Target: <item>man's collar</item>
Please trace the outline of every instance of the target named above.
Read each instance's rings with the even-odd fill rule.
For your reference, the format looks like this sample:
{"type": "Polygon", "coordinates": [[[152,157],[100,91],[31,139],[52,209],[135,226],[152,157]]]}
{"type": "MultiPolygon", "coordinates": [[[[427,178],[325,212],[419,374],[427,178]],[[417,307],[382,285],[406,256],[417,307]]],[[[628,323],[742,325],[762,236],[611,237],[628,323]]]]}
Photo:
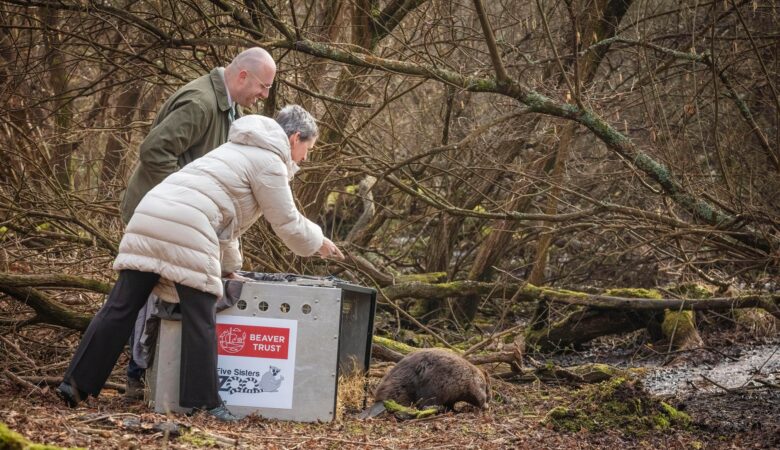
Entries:
{"type": "Polygon", "coordinates": [[[223,67],[217,67],[210,72],[210,76],[212,84],[217,95],[218,106],[221,111],[226,111],[230,109],[234,106],[234,103],[230,96],[225,80],[223,67]]]}

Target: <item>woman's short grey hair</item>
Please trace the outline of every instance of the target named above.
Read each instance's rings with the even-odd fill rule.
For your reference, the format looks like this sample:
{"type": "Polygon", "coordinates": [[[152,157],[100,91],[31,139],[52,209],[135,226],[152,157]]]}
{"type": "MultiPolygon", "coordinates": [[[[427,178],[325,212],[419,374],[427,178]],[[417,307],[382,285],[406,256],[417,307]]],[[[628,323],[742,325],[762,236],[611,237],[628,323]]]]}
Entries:
{"type": "Polygon", "coordinates": [[[299,105],[293,104],[286,106],[279,111],[276,117],[276,120],[286,133],[288,137],[292,136],[295,132],[300,132],[300,138],[305,141],[317,137],[319,133],[316,122],[312,115],[299,105]]]}

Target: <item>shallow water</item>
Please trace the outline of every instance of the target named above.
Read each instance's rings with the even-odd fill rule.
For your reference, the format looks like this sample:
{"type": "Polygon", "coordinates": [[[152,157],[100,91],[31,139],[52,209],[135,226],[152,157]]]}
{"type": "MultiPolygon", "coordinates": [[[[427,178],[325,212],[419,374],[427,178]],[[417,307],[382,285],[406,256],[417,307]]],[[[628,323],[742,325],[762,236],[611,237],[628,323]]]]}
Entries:
{"type": "Polygon", "coordinates": [[[780,384],[780,343],[770,345],[758,345],[747,347],[724,349],[723,355],[714,354],[709,358],[694,365],[685,365],[677,367],[650,367],[643,381],[644,386],[652,395],[674,395],[690,393],[694,391],[709,392],[725,392],[722,388],[733,389],[763,385],[755,380],[759,379],[776,385],[780,384]],[[704,377],[708,378],[714,382],[707,381],[704,377]]]}

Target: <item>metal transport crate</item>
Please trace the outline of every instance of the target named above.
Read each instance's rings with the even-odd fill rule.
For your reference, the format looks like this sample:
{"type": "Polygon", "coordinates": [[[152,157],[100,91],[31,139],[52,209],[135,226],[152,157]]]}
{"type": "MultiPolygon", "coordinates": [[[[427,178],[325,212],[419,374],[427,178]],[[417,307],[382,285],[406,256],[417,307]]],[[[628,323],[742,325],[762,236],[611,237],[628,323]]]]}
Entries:
{"type": "MultiPolygon", "coordinates": [[[[335,417],[339,376],[357,371],[366,373],[369,367],[376,297],[375,290],[331,279],[288,275],[276,281],[248,281],[242,283],[240,295],[234,305],[217,314],[218,368],[221,396],[232,413],[240,417],[255,413],[266,418],[301,421],[332,421],[335,417]]],[[[150,403],[157,412],[187,412],[178,405],[181,323],[175,320],[161,320],[154,361],[147,374],[147,382],[150,388],[150,403]]],[[[243,274],[254,278],[252,273],[243,274]]]]}

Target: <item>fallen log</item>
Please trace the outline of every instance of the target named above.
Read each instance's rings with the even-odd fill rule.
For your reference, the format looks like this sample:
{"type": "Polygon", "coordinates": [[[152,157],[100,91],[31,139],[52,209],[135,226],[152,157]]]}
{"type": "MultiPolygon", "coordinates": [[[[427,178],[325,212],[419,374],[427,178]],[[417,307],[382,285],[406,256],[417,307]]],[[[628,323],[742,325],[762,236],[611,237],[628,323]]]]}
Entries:
{"type": "Polygon", "coordinates": [[[656,319],[657,312],[651,311],[610,311],[584,308],[580,307],[560,320],[554,322],[540,321],[535,321],[525,330],[525,342],[531,347],[543,352],[548,352],[571,347],[577,347],[584,343],[604,335],[626,333],[645,328],[656,319]]]}
{"type": "MultiPolygon", "coordinates": [[[[391,339],[379,336],[373,336],[372,356],[379,360],[397,362],[407,355],[421,349],[407,345],[391,339]]],[[[460,351],[452,350],[453,352],[461,355],[468,361],[476,365],[481,365],[495,363],[508,363],[513,371],[518,371],[522,365],[522,349],[512,351],[505,351],[481,354],[477,355],[465,355],[460,351]]]]}
{"type": "Polygon", "coordinates": [[[427,283],[417,282],[398,284],[386,288],[381,292],[389,301],[404,298],[421,298],[439,300],[450,298],[460,298],[472,295],[498,295],[520,291],[515,297],[518,301],[531,302],[542,300],[603,309],[616,309],[650,311],[659,311],[667,309],[678,310],[729,310],[737,308],[749,308],[760,307],[780,319],[780,294],[752,293],[739,296],[701,299],[683,298],[635,298],[586,293],[568,290],[534,286],[530,284],[508,283],[499,282],[495,283],[472,281],[454,281],[445,283],[427,283]]]}
{"type": "Polygon", "coordinates": [[[27,287],[31,288],[38,287],[45,287],[63,289],[82,289],[104,294],[108,294],[110,292],[112,285],[92,279],[69,275],[61,274],[18,274],[14,273],[0,272],[0,286],[11,287],[27,287]]]}
{"type": "Polygon", "coordinates": [[[558,302],[604,309],[622,309],[654,311],[666,309],[681,310],[729,310],[737,308],[748,308],[759,307],[766,310],[776,317],[780,318],[780,309],[777,304],[780,299],[780,294],[750,294],[737,297],[729,297],[702,299],[692,299],[688,298],[678,299],[670,299],[662,298],[656,299],[619,297],[603,295],[588,295],[584,298],[578,298],[562,296],[550,296],[549,300],[558,302]]]}
{"type": "Polygon", "coordinates": [[[36,289],[27,287],[13,287],[0,285],[0,291],[10,296],[20,302],[32,308],[36,313],[35,317],[26,321],[30,323],[34,322],[45,323],[61,326],[75,330],[84,331],[87,327],[93,316],[72,311],[70,309],[36,289]]]}
{"type": "MultiPolygon", "coordinates": [[[[662,311],[646,308],[623,310],[599,308],[576,305],[576,310],[568,314],[562,319],[552,322],[542,313],[537,313],[535,320],[526,331],[526,341],[539,350],[545,352],[578,346],[600,336],[625,333],[646,328],[654,340],[665,339],[669,344],[669,350],[682,350],[703,347],[703,342],[696,329],[693,311],[680,309],[674,310],[666,309],[662,311]]],[[[652,302],[661,300],[661,292],[651,289],[613,289],[608,291],[606,297],[641,301],[644,307],[646,301],[652,302]]],[[[676,292],[699,297],[710,294],[702,289],[695,289],[687,285],[678,288],[676,292]]]]}
{"type": "Polygon", "coordinates": [[[404,356],[402,353],[393,350],[380,344],[374,343],[372,345],[372,352],[371,356],[378,360],[396,362],[400,361],[404,356]]]}
{"type": "MultiPolygon", "coordinates": [[[[380,289],[380,295],[389,301],[406,298],[441,300],[449,298],[457,299],[475,295],[512,297],[520,302],[535,302],[542,300],[601,309],[641,311],[686,310],[729,310],[743,308],[762,308],[780,320],[780,294],[751,293],[734,297],[700,299],[674,298],[644,299],[585,293],[562,289],[539,287],[529,284],[496,282],[460,281],[437,283],[413,281],[399,283],[380,289]]],[[[67,275],[56,274],[23,275],[12,273],[0,272],[0,291],[32,306],[36,311],[53,309],[65,316],[65,320],[49,321],[57,318],[47,313],[39,314],[42,322],[71,327],[73,319],[79,327],[87,316],[76,313],[55,302],[40,292],[31,289],[36,287],[56,289],[82,289],[105,294],[110,291],[111,285],[91,279],[67,275]]],[[[438,279],[439,273],[425,274],[424,279],[438,279]]],[[[406,276],[401,280],[410,280],[413,276],[406,276]]]]}

